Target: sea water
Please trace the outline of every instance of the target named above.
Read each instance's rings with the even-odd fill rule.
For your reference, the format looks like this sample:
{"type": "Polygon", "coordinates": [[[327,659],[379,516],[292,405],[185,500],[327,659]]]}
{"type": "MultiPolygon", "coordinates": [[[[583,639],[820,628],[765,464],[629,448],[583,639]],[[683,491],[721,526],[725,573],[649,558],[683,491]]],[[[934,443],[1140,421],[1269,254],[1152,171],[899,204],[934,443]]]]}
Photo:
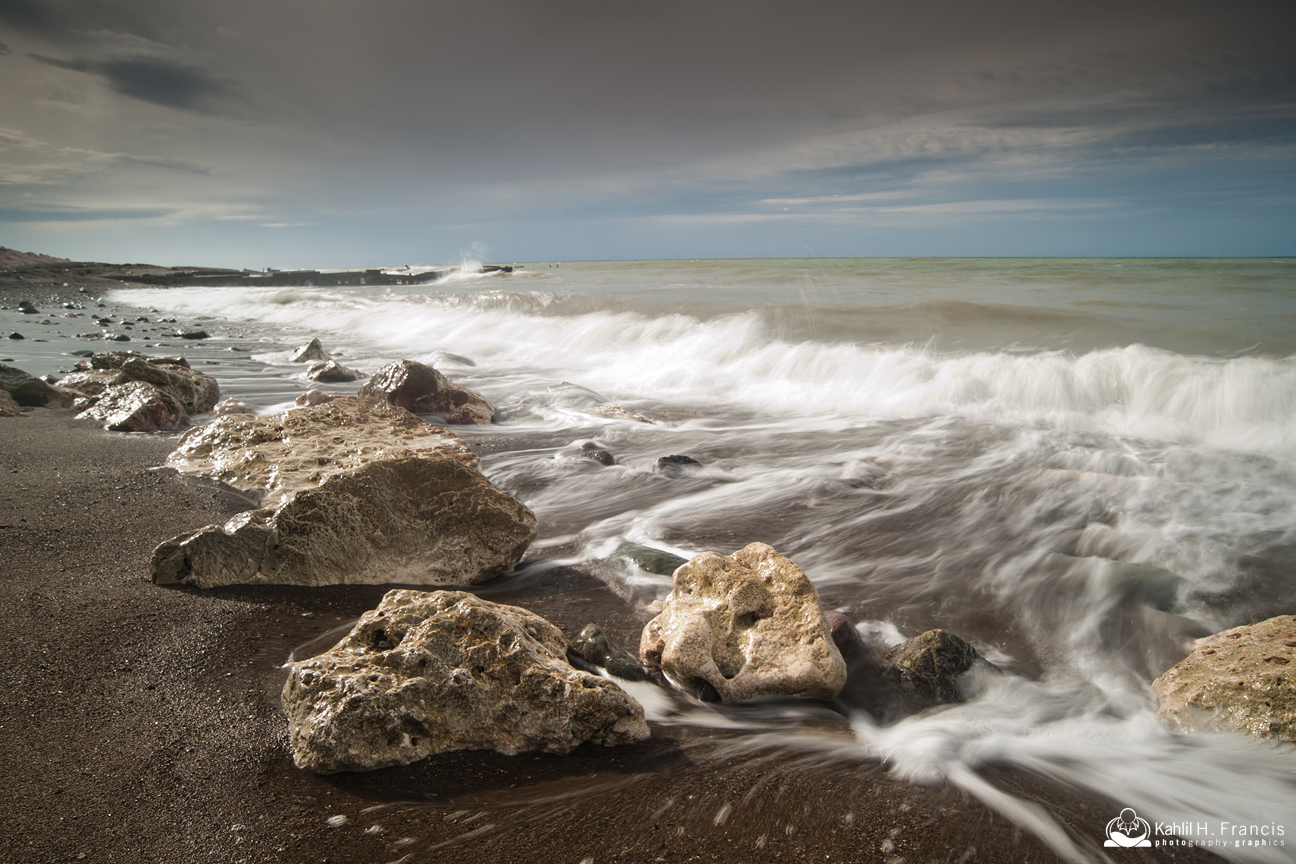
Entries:
{"type": "MultiPolygon", "coordinates": [[[[658,723],[722,726],[757,747],[771,744],[832,759],[880,758],[913,783],[951,782],[964,788],[1076,861],[1094,854],[1035,804],[1011,797],[982,778],[986,766],[1013,766],[1104,796],[1156,823],[1284,824],[1291,846],[1215,848],[1228,859],[1292,861],[1296,844],[1296,752],[1289,746],[1220,734],[1173,735],[1157,722],[1151,684],[1198,636],[1296,610],[1296,260],[858,260],[534,262],[509,273],[478,275],[470,265],[442,282],[418,287],[130,289],[106,297],[109,312],[151,318],[126,348],[184,353],[220,380],[223,392],[269,412],[311,386],[287,351],[315,335],[345,364],[368,372],[401,357],[430,363],[498,406],[497,425],[460,431],[483,452],[483,471],[534,509],[542,527],[531,555],[575,562],[600,559],[626,540],[685,555],[767,542],[805,569],[828,606],[846,611],[869,643],[881,648],[934,627],[952,629],[1009,674],[987,679],[971,702],[894,721],[858,705],[829,733],[784,706],[732,711],[645,699],[658,723]],[[210,331],[213,339],[181,344],[153,323],[163,317],[210,331]],[[653,471],[656,458],[677,453],[701,465],[676,479],[653,471]],[[616,456],[612,467],[578,457],[589,441],[616,456]]],[[[669,591],[669,578],[626,567],[619,594],[640,606],[669,591]]]]}

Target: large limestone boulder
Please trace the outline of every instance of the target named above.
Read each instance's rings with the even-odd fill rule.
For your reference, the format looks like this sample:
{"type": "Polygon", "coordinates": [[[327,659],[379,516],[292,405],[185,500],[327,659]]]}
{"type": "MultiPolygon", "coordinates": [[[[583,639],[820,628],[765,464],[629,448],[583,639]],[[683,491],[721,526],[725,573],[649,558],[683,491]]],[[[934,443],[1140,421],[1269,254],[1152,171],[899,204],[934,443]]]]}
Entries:
{"type": "Polygon", "coordinates": [[[1189,655],[1154,681],[1152,687],[1160,701],[1158,716],[1171,727],[1184,731],[1239,731],[1264,738],[1296,741],[1296,616],[1287,615],[1227,630],[1196,641],[1189,655]]]}
{"type": "Polygon", "coordinates": [[[292,665],[282,693],[294,762],[301,768],[320,773],[367,770],[410,763],[436,753],[464,749],[488,749],[507,754],[538,750],[565,754],[586,741],[609,746],[634,742],[649,737],[641,706],[610,680],[574,669],[564,658],[566,647],[559,629],[526,609],[490,603],[465,592],[425,592],[399,590],[388,592],[377,609],[366,613],[348,636],[326,653],[292,665]]]}
{"type": "Polygon", "coordinates": [[[138,432],[171,430],[188,427],[191,421],[183,406],[169,394],[145,382],[134,381],[108,386],[97,394],[78,401],[75,406],[82,409],[75,419],[87,419],[102,423],[105,429],[112,431],[138,432]]]}
{"type": "Polygon", "coordinates": [[[728,556],[707,552],[693,558],[674,572],[672,589],[663,611],[646,625],[641,635],[640,656],[648,663],[658,665],[671,679],[704,698],[733,702],[768,696],[796,696],[831,698],[839,692],[846,681],[846,666],[831,637],[813,584],[795,564],[764,543],[754,543],[728,556]]]}
{"type": "Polygon", "coordinates": [[[537,532],[534,514],[510,495],[490,484],[479,472],[446,453],[369,463],[351,472],[330,474],[316,488],[301,490],[275,508],[240,513],[222,527],[213,525],[163,543],[153,552],[151,578],[158,584],[177,583],[203,587],[245,583],[269,583],[314,586],[332,584],[413,584],[438,586],[474,584],[513,568],[537,532]]]}
{"type": "Polygon", "coordinates": [[[383,367],[376,372],[359,391],[360,395],[381,398],[392,404],[418,414],[436,414],[444,416],[445,422],[453,424],[490,424],[494,415],[494,408],[480,393],[457,386],[434,368],[417,362],[402,360],[383,367]]]}
{"type": "Polygon", "coordinates": [[[96,396],[109,386],[138,382],[148,383],[178,401],[189,414],[196,414],[208,412],[220,399],[219,385],[213,377],[192,369],[184,358],[151,357],[133,352],[107,352],[93,355],[88,361],[82,361],[77,364],[79,371],[62,378],[58,385],[89,396],[96,396]]]}
{"type": "Polygon", "coordinates": [[[393,459],[447,454],[472,468],[478,467],[478,456],[448,429],[434,425],[402,409],[373,398],[337,397],[322,403],[267,416],[231,415],[186,433],[166,463],[181,473],[215,478],[243,490],[265,493],[264,506],[275,506],[301,490],[315,488],[331,475],[348,473],[370,463],[393,459]]]}
{"type": "Polygon", "coordinates": [[[7,392],[12,400],[20,407],[40,407],[63,408],[71,407],[80,394],[71,390],[55,386],[16,367],[0,364],[0,390],[7,392]]]}

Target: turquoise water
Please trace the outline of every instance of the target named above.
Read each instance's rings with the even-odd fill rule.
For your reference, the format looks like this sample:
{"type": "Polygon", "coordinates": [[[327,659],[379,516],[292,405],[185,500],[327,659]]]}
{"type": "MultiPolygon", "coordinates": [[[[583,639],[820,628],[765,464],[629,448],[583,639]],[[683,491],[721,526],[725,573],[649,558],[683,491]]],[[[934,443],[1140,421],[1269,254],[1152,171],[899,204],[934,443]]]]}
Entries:
{"type": "MultiPolygon", "coordinates": [[[[1149,683],[1202,634],[1296,610],[1296,260],[864,260],[533,262],[510,275],[462,273],[420,288],[131,289],[112,293],[106,311],[200,325],[214,338],[188,345],[140,324],[127,347],[162,353],[181,351],[220,379],[224,392],[269,411],[310,387],[286,352],[315,335],[346,364],[369,372],[399,357],[429,362],[497,404],[497,424],[461,433],[482,451],[485,472],[537,511],[542,532],[530,555],[569,563],[596,560],[625,539],[688,554],[768,542],[806,569],[829,607],[841,609],[879,647],[937,626],[955,630],[1008,673],[969,703],[895,722],[862,699],[845,699],[836,735],[803,735],[781,714],[757,706],[720,717],[711,706],[649,710],[657,722],[745,729],[754,743],[852,758],[881,756],[913,782],[953,782],[979,796],[1074,860],[1093,858],[1092,839],[1066,837],[1046,813],[1006,798],[979,778],[985,765],[1013,765],[1098,792],[1152,820],[1284,824],[1296,835],[1296,757],[1291,749],[1226,735],[1172,736],[1157,723],[1149,683]],[[668,453],[690,455],[703,467],[681,480],[656,474],[652,462],[668,453]],[[607,469],[576,454],[589,441],[616,455],[607,469]],[[610,403],[653,423],[592,411],[610,403]]],[[[642,618],[670,580],[627,570],[616,588],[642,618]]],[[[34,363],[65,363],[73,323],[51,319],[49,343],[9,348],[34,363]]],[[[1237,860],[1292,861],[1286,849],[1228,848],[1221,853],[1237,860]]]]}

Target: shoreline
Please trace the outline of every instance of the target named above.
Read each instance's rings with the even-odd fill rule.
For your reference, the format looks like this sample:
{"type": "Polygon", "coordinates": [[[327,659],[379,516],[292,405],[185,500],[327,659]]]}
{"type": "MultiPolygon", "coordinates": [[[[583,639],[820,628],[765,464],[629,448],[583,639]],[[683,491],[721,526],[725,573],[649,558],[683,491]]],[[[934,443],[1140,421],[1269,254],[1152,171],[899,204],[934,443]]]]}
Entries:
{"type": "MultiPolygon", "coordinates": [[[[326,649],[391,586],[250,586],[203,590],[155,587],[147,578],[149,556],[158,542],[227,518],[242,508],[209,484],[158,469],[179,435],[108,433],[65,410],[31,409],[26,418],[0,418],[0,531],[7,562],[0,584],[0,621],[11,651],[0,708],[0,762],[7,778],[0,794],[0,856],[9,861],[420,862],[730,861],[1061,861],[1043,842],[952,786],[921,787],[893,778],[879,762],[758,748],[720,730],[655,725],[651,742],[617,749],[586,745],[566,756],[463,751],[365,774],[311,775],[292,766],[278,696],[290,652],[326,649]]],[[[532,609],[572,636],[589,621],[588,605],[600,608],[598,623],[621,645],[636,645],[641,622],[599,579],[574,567],[549,567],[468,587],[474,594],[532,609]]],[[[1014,771],[982,772],[997,788],[1041,804],[1091,853],[1100,849],[1106,823],[1123,805],[1014,771]]],[[[0,273],[0,295],[12,300],[78,296],[88,280],[36,287],[0,273]]],[[[1148,861],[1219,861],[1207,850],[1178,848],[1141,850],[1148,861]]],[[[471,443],[490,448],[503,434],[471,443]]]]}

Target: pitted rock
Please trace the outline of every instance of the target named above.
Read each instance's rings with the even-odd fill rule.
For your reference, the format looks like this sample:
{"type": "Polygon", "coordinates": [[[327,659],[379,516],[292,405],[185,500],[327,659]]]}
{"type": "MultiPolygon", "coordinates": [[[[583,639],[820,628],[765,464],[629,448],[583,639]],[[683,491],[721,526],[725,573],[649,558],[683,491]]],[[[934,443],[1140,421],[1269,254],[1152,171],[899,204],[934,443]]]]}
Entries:
{"type": "Polygon", "coordinates": [[[640,655],[645,662],[660,666],[668,677],[692,691],[732,703],[767,696],[796,696],[832,698],[846,682],[846,664],[831,638],[814,585],[795,564],[766,544],[753,543],[727,557],[707,551],[675,570],[672,590],[661,613],[646,625],[641,636],[640,655]]]}
{"type": "Polygon", "coordinates": [[[189,414],[208,412],[220,399],[219,385],[213,377],[191,369],[185,358],[151,357],[133,352],[107,352],[93,355],[90,360],[78,362],[77,367],[81,371],[67,375],[59,385],[89,396],[99,395],[106,387],[134,382],[144,382],[169,395],[181,404],[189,414]]]}
{"type": "Polygon", "coordinates": [[[1191,654],[1153,681],[1152,687],[1160,702],[1158,716],[1171,727],[1183,731],[1237,731],[1263,738],[1296,741],[1296,616],[1286,615],[1224,631],[1195,641],[1191,654]]]}
{"type": "Polygon", "coordinates": [[[75,407],[82,409],[75,419],[88,419],[102,423],[106,430],[132,432],[170,430],[188,427],[191,422],[182,404],[168,393],[142,381],[133,381],[127,383],[108,386],[98,394],[78,401],[75,407]]]}
{"type": "Polygon", "coordinates": [[[359,391],[359,395],[381,398],[392,404],[418,414],[436,414],[444,416],[445,422],[453,424],[490,424],[494,415],[494,407],[480,393],[457,386],[433,367],[407,360],[402,360],[383,367],[376,372],[359,391]]]}
{"type": "Polygon", "coordinates": [[[491,603],[464,592],[389,591],[377,609],[366,613],[348,636],[324,654],[293,664],[282,693],[294,762],[301,768],[319,773],[368,770],[410,763],[437,753],[465,749],[488,749],[511,755],[526,751],[569,752],[586,741],[611,747],[648,738],[642,707],[612,681],[575,669],[566,662],[563,635],[555,626],[525,609],[491,603]]]}

